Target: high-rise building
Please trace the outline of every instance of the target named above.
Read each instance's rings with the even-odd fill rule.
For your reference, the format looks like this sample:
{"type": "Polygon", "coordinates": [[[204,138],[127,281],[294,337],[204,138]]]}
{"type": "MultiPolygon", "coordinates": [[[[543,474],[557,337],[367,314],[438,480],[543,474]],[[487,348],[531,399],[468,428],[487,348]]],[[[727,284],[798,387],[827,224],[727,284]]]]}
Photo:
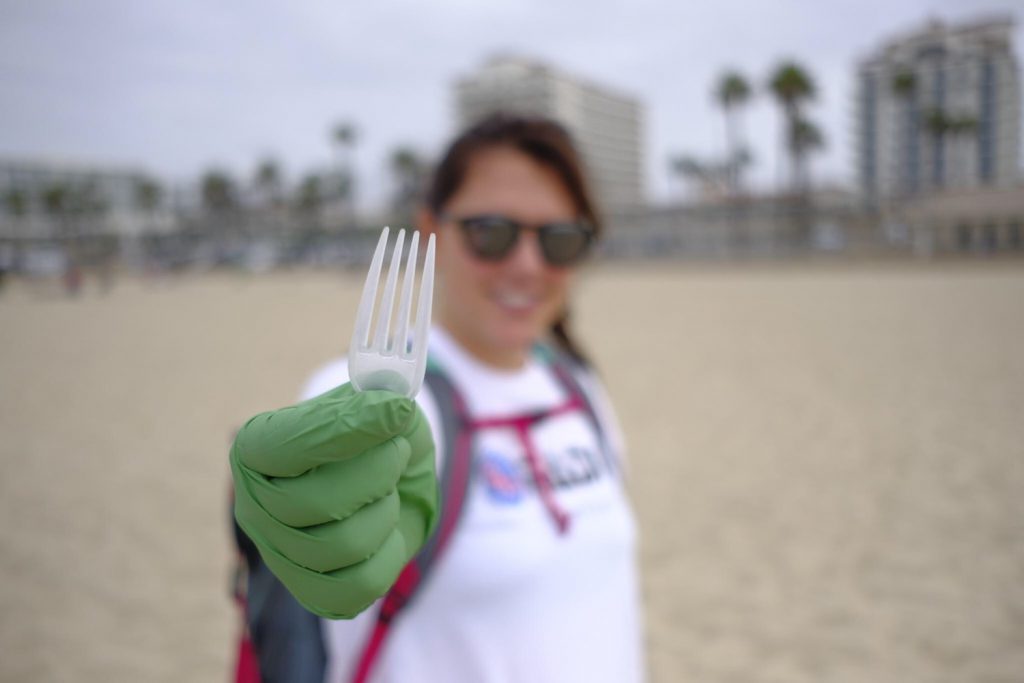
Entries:
{"type": "Polygon", "coordinates": [[[996,18],[953,26],[936,20],[919,29],[889,41],[859,64],[855,138],[858,180],[865,198],[873,205],[951,188],[1006,187],[1019,182],[1021,116],[1019,66],[1012,47],[1013,18],[996,18]]]}
{"type": "Polygon", "coordinates": [[[577,141],[597,197],[605,211],[616,212],[639,208],[645,203],[643,173],[642,108],[637,99],[568,75],[546,64],[524,58],[502,56],[491,59],[478,71],[457,81],[455,93],[458,124],[463,127],[497,110],[544,115],[559,121],[568,128],[577,141]]]}

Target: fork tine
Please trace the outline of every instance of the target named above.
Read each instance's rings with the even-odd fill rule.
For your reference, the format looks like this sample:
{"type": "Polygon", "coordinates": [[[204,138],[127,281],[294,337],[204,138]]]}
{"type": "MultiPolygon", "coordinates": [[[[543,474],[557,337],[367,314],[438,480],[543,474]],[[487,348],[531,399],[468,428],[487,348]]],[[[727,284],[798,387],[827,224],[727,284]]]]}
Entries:
{"type": "Polygon", "coordinates": [[[375,337],[372,348],[384,354],[388,349],[388,338],[398,274],[404,243],[405,230],[401,229],[398,234],[394,248],[380,304],[375,333],[375,337]]]}
{"type": "Polygon", "coordinates": [[[413,283],[416,270],[416,261],[418,253],[419,231],[413,231],[409,251],[406,261],[405,271],[398,310],[397,323],[397,329],[395,334],[393,348],[400,357],[407,357],[408,339],[413,283]]]}
{"type": "Polygon", "coordinates": [[[413,355],[419,357],[422,361],[417,371],[420,382],[425,368],[426,344],[431,315],[433,283],[434,279],[435,245],[435,234],[430,234],[428,241],[418,297],[418,307],[415,325],[413,348],[413,355]]]}
{"type": "Polygon", "coordinates": [[[371,318],[375,302],[378,283],[383,259],[386,248],[389,231],[389,227],[384,227],[375,249],[367,275],[357,313],[354,329],[353,338],[356,348],[351,350],[350,354],[359,349],[365,349],[369,344],[371,318]]]}

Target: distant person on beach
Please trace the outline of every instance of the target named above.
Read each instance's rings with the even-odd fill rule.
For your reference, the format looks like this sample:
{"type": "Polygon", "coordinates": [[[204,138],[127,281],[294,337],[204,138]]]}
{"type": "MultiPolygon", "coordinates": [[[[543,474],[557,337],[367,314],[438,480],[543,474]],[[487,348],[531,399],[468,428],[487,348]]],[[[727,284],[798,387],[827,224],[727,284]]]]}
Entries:
{"type": "Polygon", "coordinates": [[[7,273],[13,269],[14,259],[13,250],[14,249],[7,245],[0,245],[0,293],[3,290],[6,280],[7,273]]]}
{"type": "Polygon", "coordinates": [[[345,359],[333,361],[310,376],[298,405],[252,417],[236,436],[231,452],[238,540],[248,567],[246,614],[262,682],[488,683],[636,683],[645,679],[635,520],[623,487],[624,446],[615,415],[598,377],[569,330],[568,305],[577,269],[601,232],[601,224],[572,140],[562,127],[547,119],[496,114],[463,132],[446,148],[417,217],[419,230],[437,237],[438,284],[425,385],[415,402],[384,391],[355,392],[349,384],[345,359]]]}
{"type": "Polygon", "coordinates": [[[84,278],[81,266],[72,259],[69,259],[62,278],[65,291],[68,295],[73,297],[78,295],[81,290],[84,278]]]}

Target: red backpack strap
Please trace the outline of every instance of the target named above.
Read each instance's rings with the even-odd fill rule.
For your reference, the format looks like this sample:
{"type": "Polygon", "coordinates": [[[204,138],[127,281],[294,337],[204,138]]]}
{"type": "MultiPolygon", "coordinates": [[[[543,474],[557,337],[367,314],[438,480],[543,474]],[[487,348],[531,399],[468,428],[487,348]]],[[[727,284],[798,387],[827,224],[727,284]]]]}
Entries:
{"type": "MultiPolygon", "coordinates": [[[[261,683],[259,665],[249,632],[247,599],[248,565],[241,546],[241,539],[236,539],[236,549],[231,587],[232,596],[239,612],[238,641],[235,657],[235,670],[234,683],[261,683]]],[[[229,490],[229,499],[233,507],[233,490],[229,490]]],[[[242,533],[236,525],[236,534],[242,533]]]]}
{"type": "Polygon", "coordinates": [[[427,368],[424,379],[438,407],[446,451],[440,478],[440,489],[442,508],[440,519],[433,534],[413,560],[405,567],[394,585],[384,597],[375,625],[353,673],[352,683],[366,683],[380,655],[395,617],[411,601],[445,549],[462,514],[469,485],[472,466],[472,436],[473,431],[464,399],[440,368],[431,363],[427,368]]]}
{"type": "Polygon", "coordinates": [[[570,399],[578,400],[598,439],[600,449],[611,472],[619,473],[618,463],[613,454],[601,421],[590,397],[584,389],[576,374],[579,370],[588,368],[582,363],[572,358],[566,353],[546,344],[538,344],[535,349],[538,356],[548,364],[557,380],[570,399]]]}
{"type": "MultiPolygon", "coordinates": [[[[231,520],[237,552],[237,562],[233,594],[242,617],[235,661],[235,683],[259,683],[263,681],[297,683],[323,683],[327,668],[327,648],[323,638],[319,616],[305,610],[263,562],[256,547],[240,528],[231,513],[231,520]]],[[[229,492],[229,500],[233,509],[233,493],[229,492]]]]}
{"type": "MultiPolygon", "coordinates": [[[[476,427],[487,423],[471,419],[463,397],[436,364],[428,363],[424,380],[434,398],[439,411],[446,451],[440,479],[442,510],[440,520],[434,533],[414,559],[405,567],[394,585],[384,597],[376,622],[353,673],[352,683],[367,683],[386,641],[395,616],[413,599],[446,547],[463,512],[472,472],[472,441],[476,427]]],[[[579,364],[549,346],[538,347],[539,356],[547,363],[570,400],[579,403],[598,436],[601,448],[611,467],[616,470],[601,424],[591,401],[574,374],[579,364]]],[[[545,415],[532,416],[539,419],[545,415]]]]}

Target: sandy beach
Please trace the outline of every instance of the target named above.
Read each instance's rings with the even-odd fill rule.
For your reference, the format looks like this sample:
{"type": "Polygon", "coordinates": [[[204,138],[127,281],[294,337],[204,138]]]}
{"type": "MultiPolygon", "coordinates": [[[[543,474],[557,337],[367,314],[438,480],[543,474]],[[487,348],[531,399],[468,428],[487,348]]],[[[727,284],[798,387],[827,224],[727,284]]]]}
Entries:
{"type": "MultiPolygon", "coordinates": [[[[1024,270],[1019,262],[738,265],[599,265],[585,273],[576,303],[575,324],[607,382],[629,441],[630,486],[642,534],[642,564],[651,680],[657,683],[1016,682],[1024,678],[1024,270]]],[[[238,622],[228,591],[230,559],[227,447],[232,428],[256,412],[290,403],[310,370],[345,351],[362,273],[299,272],[262,275],[205,274],[159,280],[122,279],[105,295],[91,281],[76,299],[55,287],[12,282],[0,295],[0,681],[226,681],[238,622]]]]}

